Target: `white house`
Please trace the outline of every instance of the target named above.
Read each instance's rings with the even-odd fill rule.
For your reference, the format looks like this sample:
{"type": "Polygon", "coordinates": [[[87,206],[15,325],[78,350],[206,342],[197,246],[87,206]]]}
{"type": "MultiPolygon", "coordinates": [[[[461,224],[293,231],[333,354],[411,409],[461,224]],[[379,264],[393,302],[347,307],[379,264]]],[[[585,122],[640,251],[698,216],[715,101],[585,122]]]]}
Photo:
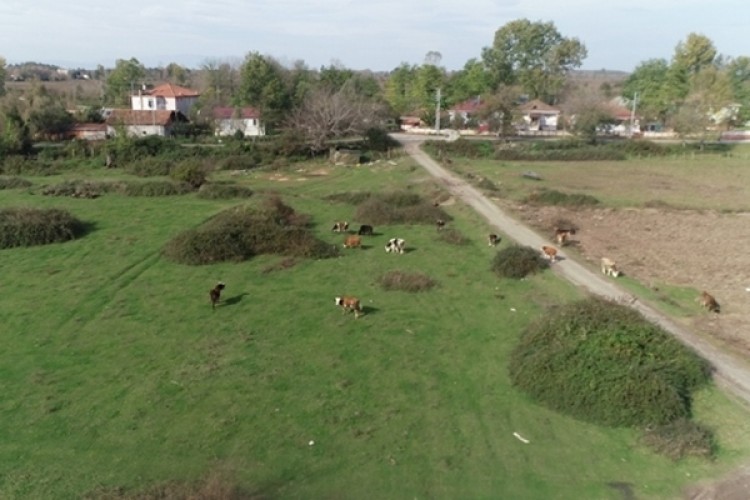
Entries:
{"type": "Polygon", "coordinates": [[[131,109],[138,111],[162,110],[177,111],[187,116],[200,95],[198,92],[169,83],[165,83],[148,90],[141,90],[136,94],[131,96],[131,109]]]}
{"type": "Polygon", "coordinates": [[[245,137],[254,136],[265,136],[265,128],[260,119],[260,115],[259,111],[251,107],[238,108],[224,107],[216,107],[212,111],[215,127],[215,135],[220,136],[231,136],[241,131],[245,137]]]}

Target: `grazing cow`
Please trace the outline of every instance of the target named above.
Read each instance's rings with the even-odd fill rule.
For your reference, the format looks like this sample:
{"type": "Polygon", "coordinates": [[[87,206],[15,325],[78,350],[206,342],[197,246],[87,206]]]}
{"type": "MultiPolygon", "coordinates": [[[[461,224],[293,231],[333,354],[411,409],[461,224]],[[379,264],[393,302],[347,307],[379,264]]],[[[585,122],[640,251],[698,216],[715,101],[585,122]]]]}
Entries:
{"type": "Polygon", "coordinates": [[[366,235],[371,236],[374,234],[374,230],[372,226],[370,225],[361,225],[358,231],[358,235],[366,235]]]}
{"type": "Polygon", "coordinates": [[[220,300],[221,293],[225,286],[224,282],[219,282],[214,288],[210,290],[209,294],[212,307],[215,310],[216,305],[220,300]]]}
{"type": "Polygon", "coordinates": [[[610,276],[616,278],[621,274],[617,267],[616,262],[604,256],[601,260],[601,270],[602,274],[610,276]]]}
{"type": "Polygon", "coordinates": [[[720,306],[716,299],[712,295],[705,291],[703,291],[699,298],[700,304],[708,309],[708,311],[718,313],[720,312],[720,306]]]}
{"type": "Polygon", "coordinates": [[[343,244],[344,248],[352,248],[359,247],[361,248],[361,236],[351,235],[346,237],[344,242],[343,244]]]}
{"type": "Polygon", "coordinates": [[[385,251],[388,253],[396,253],[403,254],[405,247],[405,240],[400,238],[391,238],[385,246],[385,251]]]}
{"type": "Polygon", "coordinates": [[[362,315],[363,311],[360,304],[360,300],[358,298],[350,296],[343,296],[341,297],[335,297],[335,304],[341,307],[343,312],[345,313],[350,310],[354,312],[355,319],[362,315]]]}
{"type": "Polygon", "coordinates": [[[572,235],[576,235],[576,230],[573,228],[567,229],[555,228],[555,239],[557,243],[561,246],[565,246],[572,235]]]}
{"type": "Polygon", "coordinates": [[[333,233],[334,232],[343,232],[347,231],[349,226],[347,221],[339,221],[335,222],[332,228],[333,233]]]}
{"type": "Polygon", "coordinates": [[[558,257],[558,251],[555,247],[543,245],[541,249],[543,257],[549,260],[553,263],[557,261],[558,257]]]}
{"type": "Polygon", "coordinates": [[[495,246],[500,242],[501,238],[496,234],[489,234],[488,236],[488,240],[489,246],[495,246]]]}
{"type": "Polygon", "coordinates": [[[444,227],[446,223],[443,219],[437,219],[436,222],[436,227],[438,231],[441,231],[444,227]]]}

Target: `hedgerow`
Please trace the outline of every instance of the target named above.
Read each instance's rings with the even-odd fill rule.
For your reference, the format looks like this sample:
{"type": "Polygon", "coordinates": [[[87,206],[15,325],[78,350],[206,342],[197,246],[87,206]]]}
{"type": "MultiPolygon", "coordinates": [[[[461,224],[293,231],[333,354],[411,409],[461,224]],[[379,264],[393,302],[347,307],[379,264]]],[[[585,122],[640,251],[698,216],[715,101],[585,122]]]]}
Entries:
{"type": "Polygon", "coordinates": [[[198,191],[197,196],[203,199],[219,199],[246,198],[252,196],[253,192],[250,188],[234,184],[212,183],[208,183],[202,185],[198,191]]]}

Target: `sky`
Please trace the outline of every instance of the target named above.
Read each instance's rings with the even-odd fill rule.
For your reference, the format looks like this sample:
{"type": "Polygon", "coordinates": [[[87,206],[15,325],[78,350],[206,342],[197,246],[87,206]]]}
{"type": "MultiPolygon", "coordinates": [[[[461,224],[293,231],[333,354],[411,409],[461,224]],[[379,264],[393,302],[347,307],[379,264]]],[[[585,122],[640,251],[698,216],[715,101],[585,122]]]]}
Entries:
{"type": "Polygon", "coordinates": [[[480,59],[483,47],[491,46],[495,32],[511,20],[552,21],[562,36],[581,40],[589,52],[580,69],[631,71],[648,59],[661,58],[670,60],[678,43],[685,40],[690,33],[702,34],[712,40],[719,54],[733,57],[750,55],[750,0],[627,0],[612,2],[605,0],[474,0],[466,3],[456,0],[174,0],[170,2],[110,0],[1,0],[0,5],[0,55],[9,64],[31,61],[73,68],[114,67],[117,60],[135,58],[147,67],[165,66],[173,62],[189,68],[198,68],[209,62],[239,64],[251,51],[272,57],[288,67],[301,60],[310,68],[335,65],[357,70],[391,71],[401,64],[422,65],[428,52],[440,53],[440,66],[456,71],[472,58],[480,59]]]}

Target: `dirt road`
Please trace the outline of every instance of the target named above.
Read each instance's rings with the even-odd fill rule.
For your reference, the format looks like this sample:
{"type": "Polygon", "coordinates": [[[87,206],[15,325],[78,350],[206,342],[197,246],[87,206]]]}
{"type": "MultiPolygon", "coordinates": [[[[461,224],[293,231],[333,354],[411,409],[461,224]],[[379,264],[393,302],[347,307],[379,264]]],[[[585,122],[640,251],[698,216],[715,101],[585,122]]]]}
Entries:
{"type": "MultiPolygon", "coordinates": [[[[743,361],[714,346],[691,331],[684,328],[665,315],[620,289],[615,283],[592,271],[571,259],[565,258],[551,267],[555,273],[593,294],[626,304],[638,311],[651,321],[659,325],[686,345],[690,347],[711,363],[715,370],[715,381],[750,404],[750,367],[743,361]]],[[[420,149],[422,139],[395,133],[393,137],[401,142],[410,156],[441,182],[445,188],[457,198],[473,208],[497,229],[520,244],[538,248],[550,242],[506,213],[474,187],[445,169],[420,149]]]]}

